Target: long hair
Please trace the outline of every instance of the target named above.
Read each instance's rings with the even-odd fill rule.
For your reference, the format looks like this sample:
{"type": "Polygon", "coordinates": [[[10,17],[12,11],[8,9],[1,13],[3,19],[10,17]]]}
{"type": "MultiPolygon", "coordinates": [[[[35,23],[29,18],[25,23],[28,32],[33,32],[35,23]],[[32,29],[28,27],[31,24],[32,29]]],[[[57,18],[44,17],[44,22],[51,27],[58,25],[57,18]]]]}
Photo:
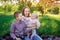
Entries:
{"type": "MultiPolygon", "coordinates": [[[[29,8],[30,9],[28,6],[24,6],[22,10],[22,15],[25,16],[24,12],[25,10],[25,8],[29,8]]],[[[30,17],[30,13],[29,13],[27,17],[30,17]]]]}

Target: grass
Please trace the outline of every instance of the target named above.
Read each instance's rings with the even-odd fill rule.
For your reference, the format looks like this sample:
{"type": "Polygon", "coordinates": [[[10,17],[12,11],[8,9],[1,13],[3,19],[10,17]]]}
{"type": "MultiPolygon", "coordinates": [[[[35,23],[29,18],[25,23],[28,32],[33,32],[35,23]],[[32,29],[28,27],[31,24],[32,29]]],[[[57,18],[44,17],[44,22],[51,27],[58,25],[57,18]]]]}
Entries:
{"type": "MultiPolygon", "coordinates": [[[[53,16],[50,14],[45,15],[41,16],[40,14],[39,19],[39,20],[41,24],[40,28],[36,31],[40,34],[41,32],[41,34],[50,35],[60,35],[60,16],[56,15],[53,15],[53,16]]],[[[13,15],[9,15],[1,14],[0,17],[0,37],[1,37],[10,32],[10,26],[13,21],[14,20],[13,15]]]]}
{"type": "MultiPolygon", "coordinates": [[[[40,22],[41,22],[41,27],[37,30],[38,33],[45,34],[45,35],[60,35],[60,29],[59,29],[60,28],[60,19],[59,19],[60,18],[60,15],[59,18],[58,17],[54,17],[54,16],[58,16],[58,15],[50,16],[50,15],[44,15],[44,16],[42,16],[42,18],[40,18],[40,22]]],[[[41,16],[40,17],[41,17],[41,16]]]]}
{"type": "Polygon", "coordinates": [[[0,37],[4,36],[6,34],[10,31],[10,24],[12,23],[13,19],[14,19],[12,15],[2,15],[4,14],[0,15],[0,37]]]}

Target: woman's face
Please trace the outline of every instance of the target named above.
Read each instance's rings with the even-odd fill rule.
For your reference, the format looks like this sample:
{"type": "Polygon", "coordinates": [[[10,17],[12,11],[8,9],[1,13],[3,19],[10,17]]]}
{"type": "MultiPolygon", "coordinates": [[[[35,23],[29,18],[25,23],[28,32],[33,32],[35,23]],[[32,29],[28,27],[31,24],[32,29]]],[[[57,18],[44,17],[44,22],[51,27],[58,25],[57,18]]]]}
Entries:
{"type": "Polygon", "coordinates": [[[30,12],[30,9],[29,8],[25,8],[24,13],[26,17],[27,17],[30,12]]]}

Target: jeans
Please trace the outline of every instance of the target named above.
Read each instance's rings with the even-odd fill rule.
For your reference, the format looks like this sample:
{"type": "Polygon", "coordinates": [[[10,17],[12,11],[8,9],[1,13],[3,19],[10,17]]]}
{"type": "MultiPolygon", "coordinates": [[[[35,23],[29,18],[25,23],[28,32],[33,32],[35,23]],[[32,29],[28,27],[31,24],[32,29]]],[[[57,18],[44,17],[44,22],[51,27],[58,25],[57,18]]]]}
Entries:
{"type": "MultiPolygon", "coordinates": [[[[38,40],[42,40],[42,38],[36,34],[33,38],[32,40],[38,40]]],[[[29,37],[25,37],[24,40],[31,40],[29,37]]]]}
{"type": "Polygon", "coordinates": [[[33,40],[42,40],[42,38],[36,34],[33,38],[33,40]]]}

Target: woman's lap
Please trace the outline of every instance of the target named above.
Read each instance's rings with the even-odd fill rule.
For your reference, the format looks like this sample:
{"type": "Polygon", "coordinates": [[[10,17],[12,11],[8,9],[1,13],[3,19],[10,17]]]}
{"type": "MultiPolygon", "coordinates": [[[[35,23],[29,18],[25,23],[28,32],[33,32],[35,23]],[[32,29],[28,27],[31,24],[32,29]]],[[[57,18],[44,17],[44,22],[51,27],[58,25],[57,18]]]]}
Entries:
{"type": "Polygon", "coordinates": [[[33,38],[33,40],[42,40],[42,38],[38,35],[36,34],[33,38]]]}
{"type": "Polygon", "coordinates": [[[30,38],[29,37],[25,37],[24,40],[30,40],[30,38]]]}
{"type": "MultiPolygon", "coordinates": [[[[36,34],[33,38],[33,40],[42,40],[42,38],[38,35],[36,34]]],[[[30,38],[29,37],[25,37],[25,40],[30,40],[30,38]]]]}

